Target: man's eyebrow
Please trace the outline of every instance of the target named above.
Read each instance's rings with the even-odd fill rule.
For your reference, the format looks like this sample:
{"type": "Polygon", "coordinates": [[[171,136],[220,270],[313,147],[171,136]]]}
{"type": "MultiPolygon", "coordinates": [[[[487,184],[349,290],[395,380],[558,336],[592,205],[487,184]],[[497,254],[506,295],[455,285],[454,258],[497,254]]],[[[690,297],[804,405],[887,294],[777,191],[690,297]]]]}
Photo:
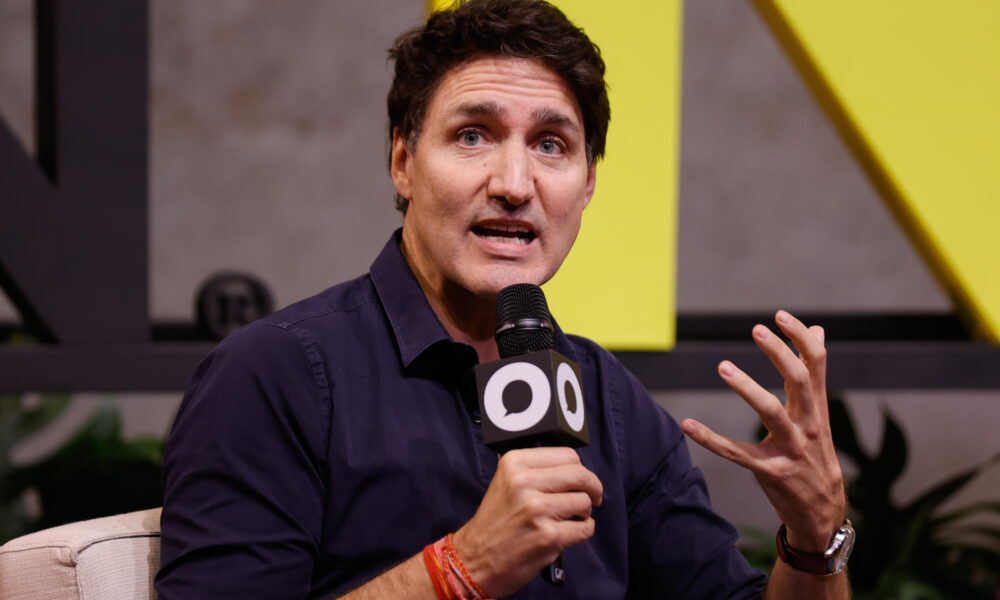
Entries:
{"type": "MultiPolygon", "coordinates": [[[[543,124],[575,129],[579,128],[575,121],[563,113],[551,108],[539,108],[532,112],[532,118],[535,122],[543,124]]],[[[503,116],[507,111],[495,101],[485,101],[487,102],[463,104],[456,107],[455,112],[461,114],[494,117],[503,116]]]]}
{"type": "Polygon", "coordinates": [[[542,108],[536,110],[532,113],[532,117],[536,122],[551,125],[574,129],[578,129],[577,123],[568,116],[560,112],[550,108],[542,108]]]}
{"type": "Polygon", "coordinates": [[[463,104],[457,107],[455,112],[470,115],[478,115],[494,117],[501,116],[506,112],[498,103],[491,101],[486,102],[478,103],[463,104]]]}

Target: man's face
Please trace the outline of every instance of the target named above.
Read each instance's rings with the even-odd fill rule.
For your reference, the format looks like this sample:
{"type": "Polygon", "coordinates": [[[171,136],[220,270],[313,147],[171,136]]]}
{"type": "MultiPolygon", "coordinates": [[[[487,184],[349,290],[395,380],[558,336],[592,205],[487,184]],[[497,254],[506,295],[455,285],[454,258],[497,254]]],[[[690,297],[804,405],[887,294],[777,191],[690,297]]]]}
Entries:
{"type": "Polygon", "coordinates": [[[582,115],[574,96],[560,77],[537,61],[487,57],[466,62],[445,74],[429,103],[418,140],[412,152],[398,135],[394,136],[391,172],[397,191],[410,202],[404,219],[403,248],[409,262],[424,285],[440,298],[454,291],[452,286],[490,300],[505,286],[523,282],[540,284],[552,277],[568,253],[579,231],[582,212],[594,192],[595,172],[587,163],[582,115]]]}

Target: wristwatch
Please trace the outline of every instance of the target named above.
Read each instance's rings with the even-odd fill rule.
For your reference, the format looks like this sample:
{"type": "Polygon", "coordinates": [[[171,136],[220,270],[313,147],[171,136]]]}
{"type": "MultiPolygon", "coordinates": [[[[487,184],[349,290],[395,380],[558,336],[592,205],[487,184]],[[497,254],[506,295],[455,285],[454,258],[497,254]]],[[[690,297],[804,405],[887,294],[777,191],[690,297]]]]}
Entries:
{"type": "Polygon", "coordinates": [[[855,537],[855,531],[850,520],[846,518],[844,524],[834,533],[829,546],[824,553],[808,553],[797,550],[789,545],[786,536],[786,526],[782,523],[777,535],[777,546],[778,556],[786,563],[797,570],[813,574],[824,575],[831,575],[841,573],[845,568],[854,545],[855,537]]]}

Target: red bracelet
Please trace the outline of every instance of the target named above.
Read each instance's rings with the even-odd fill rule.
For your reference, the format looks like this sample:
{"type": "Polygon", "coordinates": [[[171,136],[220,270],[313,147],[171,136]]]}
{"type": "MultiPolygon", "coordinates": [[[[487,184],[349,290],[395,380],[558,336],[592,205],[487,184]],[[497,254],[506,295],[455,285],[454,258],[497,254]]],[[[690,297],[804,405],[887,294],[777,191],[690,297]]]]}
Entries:
{"type": "Polygon", "coordinates": [[[451,533],[433,543],[425,547],[423,553],[425,565],[432,581],[438,600],[489,600],[489,598],[472,578],[453,545],[451,533]]]}
{"type": "Polygon", "coordinates": [[[462,582],[468,589],[474,593],[476,598],[487,599],[487,595],[473,579],[458,554],[453,545],[453,534],[449,533],[444,539],[443,552],[453,570],[456,570],[462,582]]]}
{"type": "Polygon", "coordinates": [[[447,577],[440,561],[434,550],[434,544],[429,544],[424,549],[423,554],[425,565],[431,580],[437,596],[439,600],[456,600],[447,581],[447,577]]]}

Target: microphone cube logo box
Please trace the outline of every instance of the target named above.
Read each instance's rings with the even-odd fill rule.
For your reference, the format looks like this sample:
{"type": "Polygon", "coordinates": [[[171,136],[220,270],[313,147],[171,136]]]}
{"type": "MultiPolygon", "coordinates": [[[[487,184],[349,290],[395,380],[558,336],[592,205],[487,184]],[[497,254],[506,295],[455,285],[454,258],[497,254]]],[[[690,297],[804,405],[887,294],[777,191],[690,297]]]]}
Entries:
{"type": "Polygon", "coordinates": [[[589,443],[580,370],[576,364],[554,350],[541,350],[478,365],[475,369],[484,443],[491,448],[498,451],[541,445],[553,446],[562,445],[578,448],[589,443]]]}

